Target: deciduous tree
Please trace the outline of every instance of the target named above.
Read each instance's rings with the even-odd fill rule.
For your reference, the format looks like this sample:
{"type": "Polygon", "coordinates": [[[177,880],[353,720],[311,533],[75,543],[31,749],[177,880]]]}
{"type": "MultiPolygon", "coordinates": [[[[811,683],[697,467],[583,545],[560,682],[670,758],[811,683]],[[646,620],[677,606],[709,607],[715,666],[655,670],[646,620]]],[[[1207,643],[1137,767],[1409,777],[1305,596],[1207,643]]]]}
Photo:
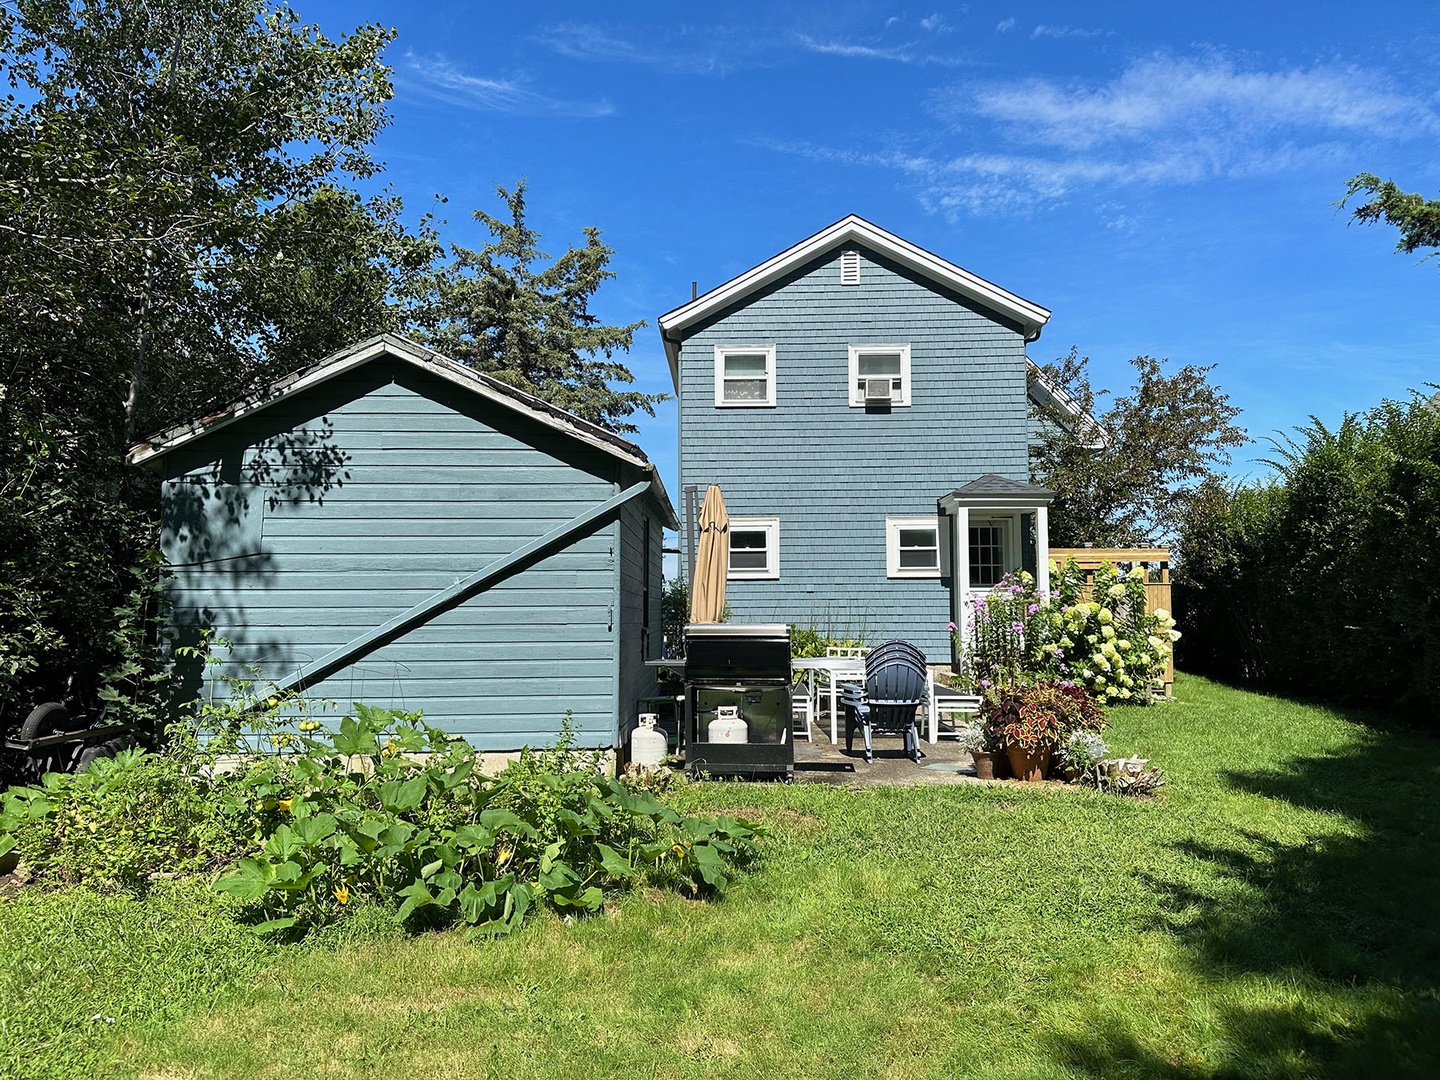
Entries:
{"type": "Polygon", "coordinates": [[[1073,349],[1068,356],[1040,367],[1046,384],[1058,391],[1055,404],[1035,407],[1039,435],[1031,450],[1031,479],[1058,492],[1050,517],[1051,543],[1058,547],[1091,543],[1101,546],[1161,543],[1176,535],[1187,507],[1230,461],[1229,450],[1249,441],[1235,421],[1240,411],[1210,379],[1214,366],[1185,365],[1171,372],[1164,361],[1141,355],[1132,360],[1137,379],[1128,393],[1111,397],[1108,407],[1100,411],[1098,402],[1109,393],[1093,391],[1088,376],[1088,360],[1073,349]]]}

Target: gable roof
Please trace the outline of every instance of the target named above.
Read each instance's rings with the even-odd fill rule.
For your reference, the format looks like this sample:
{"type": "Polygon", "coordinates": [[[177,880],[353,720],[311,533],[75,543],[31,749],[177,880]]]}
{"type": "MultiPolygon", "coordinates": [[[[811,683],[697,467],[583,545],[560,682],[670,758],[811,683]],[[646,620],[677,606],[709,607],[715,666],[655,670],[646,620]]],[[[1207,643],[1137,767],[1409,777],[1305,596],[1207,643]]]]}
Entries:
{"type": "Polygon", "coordinates": [[[639,446],[618,435],[521,390],[443,356],[404,337],[387,332],[333,353],[307,368],[292,373],[259,392],[199,419],[181,423],[152,435],[128,449],[127,458],[131,464],[149,466],[171,452],[344,373],[383,357],[403,361],[491,402],[540,423],[647,474],[653,494],[667,515],[666,528],[677,529],[679,525],[655,464],[651,463],[639,446]]]}
{"type": "Polygon", "coordinates": [[[834,248],[849,243],[861,244],[960,294],[1020,324],[1027,342],[1037,339],[1051,312],[887,231],[853,213],[760,264],[683,305],[661,315],[657,321],[677,388],[680,334],[690,326],[761,289],[797,267],[834,248]]]}

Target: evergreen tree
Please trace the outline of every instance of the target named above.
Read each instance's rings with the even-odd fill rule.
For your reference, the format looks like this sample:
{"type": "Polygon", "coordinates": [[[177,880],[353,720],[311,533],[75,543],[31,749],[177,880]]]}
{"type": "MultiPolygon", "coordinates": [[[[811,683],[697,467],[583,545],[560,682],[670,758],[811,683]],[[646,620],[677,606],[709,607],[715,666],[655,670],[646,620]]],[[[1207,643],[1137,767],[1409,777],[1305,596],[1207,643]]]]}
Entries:
{"type": "Polygon", "coordinates": [[[414,316],[414,331],[430,346],[445,355],[613,431],[627,433],[637,430],[627,419],[638,410],[654,416],[654,405],[668,397],[615,387],[632,385],[635,377],[615,356],[628,350],[644,320],[624,326],[603,325],[589,310],[589,302],[604,281],[615,276],[608,266],[613,250],[601,241],[599,228],[586,227],[584,246],[571,248],[554,260],[539,248],[539,235],[526,224],[526,185],[523,179],[509,192],[501,184],[496,191],[508,208],[508,221],[478,210],[473,215],[495,239],[478,251],[452,245],[454,261],[431,276],[428,295],[419,299],[414,316]]]}

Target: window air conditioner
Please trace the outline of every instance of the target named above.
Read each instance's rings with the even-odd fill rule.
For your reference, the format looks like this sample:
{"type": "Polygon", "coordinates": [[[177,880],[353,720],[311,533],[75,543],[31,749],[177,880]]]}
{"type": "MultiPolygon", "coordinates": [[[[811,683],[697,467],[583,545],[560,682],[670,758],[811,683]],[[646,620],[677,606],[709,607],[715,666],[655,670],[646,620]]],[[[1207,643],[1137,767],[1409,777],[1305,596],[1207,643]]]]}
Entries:
{"type": "Polygon", "coordinates": [[[888,377],[867,377],[864,381],[864,399],[866,404],[889,404],[892,400],[892,379],[888,377]]]}

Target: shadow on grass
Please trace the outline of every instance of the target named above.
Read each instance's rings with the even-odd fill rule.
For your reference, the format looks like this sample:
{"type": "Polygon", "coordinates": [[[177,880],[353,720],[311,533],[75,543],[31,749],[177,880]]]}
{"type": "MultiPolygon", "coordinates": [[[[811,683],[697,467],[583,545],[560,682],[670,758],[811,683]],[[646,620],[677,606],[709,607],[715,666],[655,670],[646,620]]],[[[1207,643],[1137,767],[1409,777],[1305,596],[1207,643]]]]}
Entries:
{"type": "Polygon", "coordinates": [[[1341,817],[1344,821],[1317,819],[1309,836],[1278,828],[1263,832],[1238,822],[1174,844],[1187,861],[1183,879],[1141,874],[1162,899],[1162,925],[1184,948],[1207,993],[1203,1059],[1170,1056],[1138,1038],[1125,1022],[1101,1015],[1086,1023],[1084,1034],[1051,1038],[1052,1055],[1073,1073],[1092,1076],[1267,1077],[1440,1076],[1440,808],[1440,738],[1375,727],[1370,716],[1355,716],[1367,729],[1343,755],[1295,757],[1276,769],[1220,773],[1230,789],[1341,817]]]}

